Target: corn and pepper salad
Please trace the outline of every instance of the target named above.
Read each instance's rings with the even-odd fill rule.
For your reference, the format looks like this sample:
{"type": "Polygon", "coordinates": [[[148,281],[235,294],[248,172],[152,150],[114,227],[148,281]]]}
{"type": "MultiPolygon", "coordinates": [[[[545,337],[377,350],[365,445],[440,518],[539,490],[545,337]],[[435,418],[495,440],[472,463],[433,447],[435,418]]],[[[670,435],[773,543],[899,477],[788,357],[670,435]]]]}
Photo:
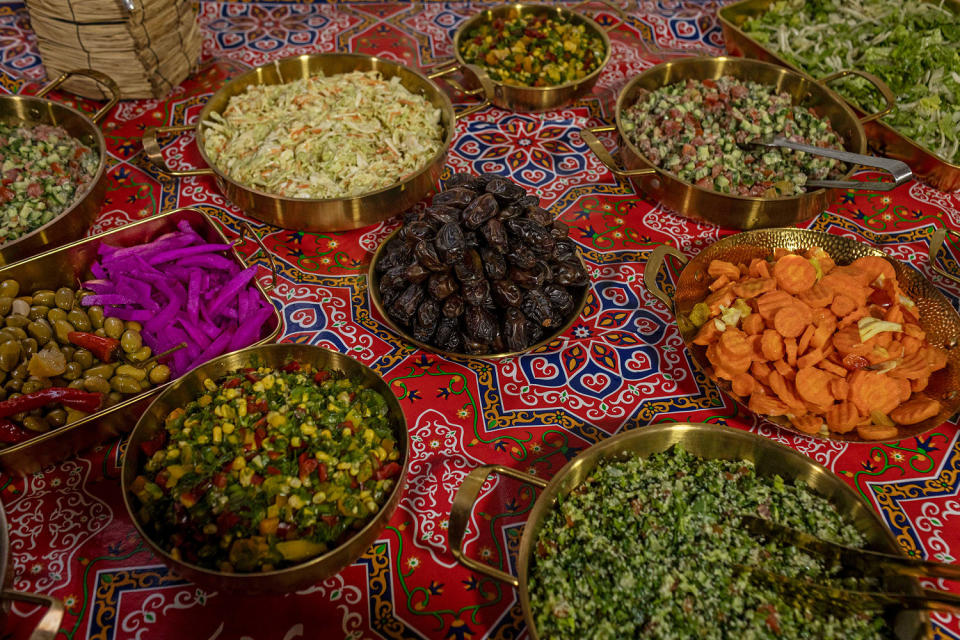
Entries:
{"type": "Polygon", "coordinates": [[[403,467],[395,434],[388,419],[386,401],[379,393],[337,373],[313,369],[310,365],[292,362],[277,370],[263,367],[236,372],[216,382],[205,380],[206,394],[167,415],[165,429],[142,446],[148,461],[131,487],[141,504],[139,515],[154,540],[176,558],[219,572],[269,571],[300,562],[325,552],[375,515],[393,490],[403,467]]]}

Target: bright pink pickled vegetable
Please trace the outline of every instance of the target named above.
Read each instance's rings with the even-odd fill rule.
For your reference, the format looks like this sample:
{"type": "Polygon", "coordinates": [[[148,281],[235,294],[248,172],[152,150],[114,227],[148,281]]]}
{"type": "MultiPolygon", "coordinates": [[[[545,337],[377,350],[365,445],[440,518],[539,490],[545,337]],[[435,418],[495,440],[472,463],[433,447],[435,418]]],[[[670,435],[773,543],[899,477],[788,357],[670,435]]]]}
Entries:
{"type": "Polygon", "coordinates": [[[90,268],[96,279],[88,282],[94,294],[84,298],[84,305],[101,304],[106,316],[142,322],[144,342],[157,354],[185,342],[186,347],[175,352],[167,361],[175,377],[223,353],[248,346],[260,338],[274,309],[255,288],[256,266],[243,269],[227,255],[231,245],[206,241],[185,221],[180,222],[178,231],[168,233],[147,244],[123,248],[101,247],[100,260],[90,268]]]}

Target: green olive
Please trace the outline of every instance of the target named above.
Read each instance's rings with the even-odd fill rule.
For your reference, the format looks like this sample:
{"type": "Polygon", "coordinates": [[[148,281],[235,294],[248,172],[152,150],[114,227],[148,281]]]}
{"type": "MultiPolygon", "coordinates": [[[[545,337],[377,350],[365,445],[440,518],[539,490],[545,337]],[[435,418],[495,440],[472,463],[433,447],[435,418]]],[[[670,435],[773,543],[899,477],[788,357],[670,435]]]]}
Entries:
{"type": "Polygon", "coordinates": [[[133,378],[138,381],[144,380],[148,374],[144,369],[128,364],[120,364],[115,371],[115,375],[120,376],[125,376],[133,378]]]}
{"type": "Polygon", "coordinates": [[[8,375],[7,372],[0,370],[0,384],[1,384],[6,381],[8,375]]]}
{"type": "Polygon", "coordinates": [[[74,291],[70,288],[66,287],[62,287],[55,292],[55,302],[56,306],[68,312],[73,306],[75,295],[74,291]]]}
{"type": "Polygon", "coordinates": [[[78,348],[74,353],[72,359],[79,364],[80,364],[83,369],[87,369],[93,366],[94,358],[91,352],[82,348],[78,348]]]}
{"type": "Polygon", "coordinates": [[[0,296],[4,296],[14,298],[18,295],[20,289],[19,284],[16,280],[8,279],[0,283],[0,296]]]}
{"type": "Polygon", "coordinates": [[[67,385],[68,388],[81,389],[86,390],[85,383],[83,377],[75,380],[70,381],[67,385]]]}
{"type": "Polygon", "coordinates": [[[122,335],[120,339],[122,349],[128,354],[133,353],[140,349],[142,346],[142,338],[140,333],[135,330],[127,329],[122,335]]]}
{"type": "Polygon", "coordinates": [[[14,339],[19,340],[23,340],[27,338],[27,334],[23,327],[7,327],[5,330],[14,336],[14,339]]]}
{"type": "Polygon", "coordinates": [[[27,379],[28,373],[27,365],[26,361],[22,361],[10,372],[12,377],[21,380],[27,379]]]}
{"type": "Polygon", "coordinates": [[[19,338],[8,328],[4,327],[0,329],[0,343],[10,340],[16,340],[19,338]]]}
{"type": "Polygon", "coordinates": [[[24,361],[29,361],[29,357],[31,356],[39,350],[39,345],[37,340],[33,338],[27,338],[20,341],[20,343],[23,349],[24,357],[24,361]]]}
{"type": "Polygon", "coordinates": [[[54,290],[45,289],[36,291],[32,294],[33,300],[33,304],[51,307],[55,306],[55,294],[54,290]]]}
{"type": "Polygon", "coordinates": [[[98,328],[100,329],[96,329],[93,333],[98,336],[103,337],[107,337],[107,333],[106,332],[103,328],[98,328]]]}
{"type": "Polygon", "coordinates": [[[66,321],[67,317],[67,312],[63,310],[58,307],[54,307],[49,310],[46,317],[49,323],[54,326],[57,321],[66,321]]]}
{"type": "Polygon", "coordinates": [[[85,311],[81,309],[73,309],[68,312],[67,318],[69,322],[71,322],[77,331],[89,332],[92,329],[90,320],[85,311]]]}
{"type": "Polygon", "coordinates": [[[102,306],[94,305],[87,308],[87,313],[90,320],[91,324],[94,329],[99,329],[103,327],[105,318],[102,306]]]}
{"type": "Polygon", "coordinates": [[[52,427],[59,427],[65,425],[67,418],[67,412],[63,409],[59,408],[53,410],[46,414],[45,418],[48,424],[52,427]]]}
{"type": "Polygon", "coordinates": [[[0,296],[0,315],[6,316],[10,312],[13,300],[10,296],[0,296]]]}
{"type": "Polygon", "coordinates": [[[84,373],[85,376],[99,376],[108,379],[113,376],[116,367],[116,363],[109,364],[107,363],[103,363],[87,368],[84,373]]]}
{"type": "Polygon", "coordinates": [[[111,389],[111,386],[107,379],[101,376],[93,375],[95,376],[85,375],[82,381],[84,389],[91,392],[109,393],[111,389]]]}
{"type": "Polygon", "coordinates": [[[59,347],[60,351],[63,353],[65,359],[69,361],[72,360],[77,348],[71,344],[67,344],[59,347]]]}
{"type": "Polygon", "coordinates": [[[29,394],[39,390],[43,388],[43,386],[38,380],[33,379],[24,381],[20,391],[24,394],[29,394]]]}
{"type": "Polygon", "coordinates": [[[149,381],[154,384],[157,385],[163,384],[169,380],[171,372],[167,365],[160,364],[149,370],[148,377],[149,381]]]}
{"type": "Polygon", "coordinates": [[[112,405],[116,404],[123,400],[123,396],[120,392],[113,391],[108,394],[107,398],[108,404],[112,405]]]}
{"type": "Polygon", "coordinates": [[[142,332],[142,326],[139,322],[133,321],[126,321],[125,324],[125,329],[137,332],[142,332]]]}
{"type": "Polygon", "coordinates": [[[75,300],[74,307],[77,307],[81,305],[81,301],[88,296],[95,295],[93,291],[88,290],[84,289],[78,289],[75,293],[75,300]]]}
{"type": "Polygon", "coordinates": [[[65,320],[58,320],[53,325],[54,330],[57,340],[61,344],[68,344],[69,342],[68,335],[75,330],[74,326],[69,322],[65,320]]]}
{"type": "Polygon", "coordinates": [[[65,380],[72,381],[81,377],[84,371],[82,366],[78,363],[74,361],[71,361],[67,363],[65,371],[61,375],[65,380]]]}
{"type": "Polygon", "coordinates": [[[118,318],[113,317],[109,317],[104,320],[104,325],[103,327],[107,336],[119,340],[124,331],[124,322],[118,318]]]}
{"type": "Polygon", "coordinates": [[[25,428],[31,431],[41,433],[48,431],[50,427],[46,421],[40,418],[33,416],[29,416],[24,419],[22,423],[25,428]]]}
{"type": "Polygon", "coordinates": [[[144,346],[129,355],[129,359],[135,362],[142,362],[148,360],[152,355],[152,351],[149,346],[144,346]]]}
{"type": "Polygon", "coordinates": [[[6,317],[5,322],[6,326],[8,327],[25,328],[30,322],[29,318],[25,315],[13,314],[6,317]]]}
{"type": "MultiPolygon", "coordinates": [[[[32,382],[38,384],[41,389],[45,389],[53,386],[53,382],[50,378],[33,376],[31,374],[24,383],[32,382]]],[[[40,412],[39,408],[35,413],[40,412]]]]}
{"type": "Polygon", "coordinates": [[[122,375],[117,375],[110,379],[110,385],[113,390],[125,394],[135,394],[140,392],[141,390],[139,382],[135,379],[131,377],[122,375]]]}
{"type": "Polygon", "coordinates": [[[50,309],[49,307],[41,305],[35,305],[30,308],[28,318],[32,320],[36,320],[41,318],[46,319],[46,316],[50,309]]]}
{"type": "Polygon", "coordinates": [[[45,319],[31,321],[27,327],[27,331],[32,337],[36,339],[40,346],[46,345],[51,339],[53,335],[53,331],[45,319]]]}
{"type": "Polygon", "coordinates": [[[11,371],[19,364],[22,354],[22,348],[20,342],[15,340],[8,340],[0,344],[0,370],[7,372],[11,371]]]}
{"type": "Polygon", "coordinates": [[[23,381],[20,379],[13,378],[4,382],[3,388],[9,393],[19,393],[22,386],[23,381]]]}

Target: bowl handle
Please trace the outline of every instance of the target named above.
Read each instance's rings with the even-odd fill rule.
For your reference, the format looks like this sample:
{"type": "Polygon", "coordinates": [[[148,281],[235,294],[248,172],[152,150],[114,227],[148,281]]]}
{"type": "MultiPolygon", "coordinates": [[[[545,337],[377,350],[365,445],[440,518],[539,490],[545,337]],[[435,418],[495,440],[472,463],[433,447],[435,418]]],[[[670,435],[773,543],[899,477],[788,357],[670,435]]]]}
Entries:
{"type": "Polygon", "coordinates": [[[655,174],[656,170],[652,168],[635,169],[631,170],[621,168],[596,136],[595,134],[602,132],[615,131],[616,127],[612,125],[606,125],[604,126],[581,129],[579,134],[590,149],[607,168],[615,175],[619,177],[626,178],[655,174]]]}
{"type": "Polygon", "coordinates": [[[484,483],[491,473],[497,473],[543,488],[548,484],[545,480],[511,468],[500,465],[485,465],[473,469],[466,477],[456,493],[451,510],[448,527],[448,540],[451,551],[458,562],[477,572],[499,581],[507,583],[515,587],[519,587],[519,579],[510,574],[467,557],[462,549],[463,540],[471,513],[484,483]]]}
{"type": "Polygon", "coordinates": [[[121,90],[114,80],[105,74],[101,72],[90,69],[77,69],[62,73],[61,75],[43,87],[35,96],[43,98],[51,91],[59,87],[72,76],[78,75],[87,77],[95,81],[107,89],[107,92],[110,97],[107,103],[89,118],[96,124],[117,104],[121,96],[121,90]]]}
{"type": "Polygon", "coordinates": [[[167,175],[177,177],[213,175],[214,171],[210,168],[205,168],[189,170],[172,170],[166,164],[158,140],[159,135],[188,132],[196,129],[196,125],[181,125],[175,126],[147,127],[144,131],[142,142],[146,157],[154,166],[167,175]]]}
{"type": "Polygon", "coordinates": [[[939,265],[937,261],[937,257],[943,247],[947,234],[960,237],[960,234],[946,228],[940,228],[932,235],[928,254],[928,258],[930,266],[933,270],[942,276],[954,282],[960,283],[960,276],[951,273],[939,265]]]}
{"type": "Polygon", "coordinates": [[[241,254],[240,259],[250,267],[250,261],[258,252],[262,252],[269,262],[269,267],[272,277],[271,285],[263,287],[264,291],[268,292],[273,290],[277,285],[278,280],[277,269],[272,252],[268,251],[261,238],[247,222],[242,222],[240,226],[240,232],[239,236],[232,244],[235,249],[245,243],[247,233],[248,233],[258,246],[257,250],[246,259],[241,254]]]}
{"type": "Polygon", "coordinates": [[[54,640],[59,632],[64,613],[64,606],[61,600],[44,595],[20,592],[4,589],[1,597],[6,600],[16,600],[41,605],[49,608],[29,637],[29,640],[54,640]]]}
{"type": "Polygon", "coordinates": [[[668,309],[673,310],[673,300],[657,283],[657,278],[665,262],[667,256],[671,256],[677,260],[681,266],[687,264],[688,258],[677,249],[669,245],[661,244],[652,251],[645,266],[643,276],[643,284],[647,291],[665,305],[668,309]]]}
{"type": "MultiPolygon", "coordinates": [[[[617,14],[620,23],[626,23],[626,17],[622,8],[614,3],[607,0],[581,0],[581,1],[569,8],[575,12],[579,10],[583,7],[589,4],[595,3],[604,5],[617,14]]],[[[614,24],[606,27],[600,27],[608,33],[617,28],[618,24],[614,24]]]]}
{"type": "Polygon", "coordinates": [[[870,73],[854,69],[846,69],[834,73],[824,77],[819,82],[825,86],[835,80],[852,75],[858,76],[864,79],[873,85],[876,90],[882,95],[886,104],[885,107],[876,113],[867,115],[860,119],[861,125],[878,119],[890,113],[896,105],[896,98],[894,94],[887,84],[878,77],[870,73]]]}
{"type": "Polygon", "coordinates": [[[477,104],[466,107],[459,111],[455,111],[455,118],[458,119],[484,109],[491,104],[491,100],[494,94],[494,86],[487,73],[481,68],[475,65],[461,64],[456,61],[452,61],[430,72],[427,77],[433,80],[441,78],[458,92],[468,96],[482,96],[483,100],[477,104]],[[468,72],[474,75],[479,86],[469,91],[456,80],[445,76],[457,71],[468,72]]]}

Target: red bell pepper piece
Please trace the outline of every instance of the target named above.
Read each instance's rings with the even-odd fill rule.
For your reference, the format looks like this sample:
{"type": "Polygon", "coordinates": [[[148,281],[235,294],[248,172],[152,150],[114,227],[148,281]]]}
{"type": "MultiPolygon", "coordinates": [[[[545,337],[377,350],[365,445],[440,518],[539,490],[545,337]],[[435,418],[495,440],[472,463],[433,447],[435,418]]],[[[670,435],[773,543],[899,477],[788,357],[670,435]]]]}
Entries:
{"type": "Polygon", "coordinates": [[[318,460],[312,457],[307,457],[304,459],[306,453],[301,455],[301,458],[299,466],[299,476],[301,480],[306,479],[312,472],[318,468],[319,464],[318,460]]]}
{"type": "Polygon", "coordinates": [[[227,478],[225,474],[217,472],[213,476],[213,485],[219,488],[225,488],[227,482],[227,478]]]}
{"type": "Polygon", "coordinates": [[[328,526],[332,528],[336,526],[339,521],[339,517],[335,515],[322,515],[321,520],[328,526]]]}
{"type": "Polygon", "coordinates": [[[254,383],[255,383],[261,380],[260,379],[258,375],[254,373],[250,372],[245,372],[244,376],[249,382],[254,383]]]}
{"type": "Polygon", "coordinates": [[[300,370],[301,366],[299,362],[295,361],[291,361],[283,366],[281,370],[285,372],[296,372],[300,370]]]}
{"type": "Polygon", "coordinates": [[[400,472],[401,468],[399,464],[395,462],[390,462],[375,471],[374,475],[375,479],[380,480],[397,476],[400,472]]]}
{"type": "Polygon", "coordinates": [[[7,444],[16,444],[31,438],[33,434],[24,428],[7,419],[0,419],[0,443],[7,444]]]}
{"type": "Polygon", "coordinates": [[[96,392],[91,392],[65,387],[51,387],[12,398],[0,402],[0,418],[6,417],[27,411],[44,407],[50,404],[59,403],[71,408],[89,413],[94,412],[99,409],[103,394],[96,392]]]}
{"type": "Polygon", "coordinates": [[[143,453],[148,457],[152,457],[157,451],[165,446],[167,432],[164,430],[160,430],[154,437],[147,441],[141,443],[140,448],[143,453]]]}
{"type": "Polygon", "coordinates": [[[268,465],[266,468],[267,473],[271,475],[277,475],[281,474],[281,473],[280,469],[272,465],[268,465]]]}
{"type": "Polygon", "coordinates": [[[255,486],[259,486],[260,485],[264,482],[264,478],[260,475],[258,474],[254,474],[251,478],[251,484],[255,486]]]}
{"type": "Polygon", "coordinates": [[[122,352],[120,340],[87,332],[74,331],[68,333],[67,337],[69,342],[77,346],[88,350],[96,357],[104,363],[110,363],[119,359],[122,352]]]}
{"type": "Polygon", "coordinates": [[[232,378],[223,384],[223,388],[227,389],[232,388],[239,386],[241,382],[240,378],[232,378]]]}
{"type": "Polygon", "coordinates": [[[323,463],[319,463],[317,468],[317,472],[320,482],[326,482],[328,479],[328,473],[326,465],[323,463]]]}
{"type": "Polygon", "coordinates": [[[330,373],[325,370],[319,370],[314,375],[314,382],[317,384],[321,384],[330,377],[330,373]]]}

